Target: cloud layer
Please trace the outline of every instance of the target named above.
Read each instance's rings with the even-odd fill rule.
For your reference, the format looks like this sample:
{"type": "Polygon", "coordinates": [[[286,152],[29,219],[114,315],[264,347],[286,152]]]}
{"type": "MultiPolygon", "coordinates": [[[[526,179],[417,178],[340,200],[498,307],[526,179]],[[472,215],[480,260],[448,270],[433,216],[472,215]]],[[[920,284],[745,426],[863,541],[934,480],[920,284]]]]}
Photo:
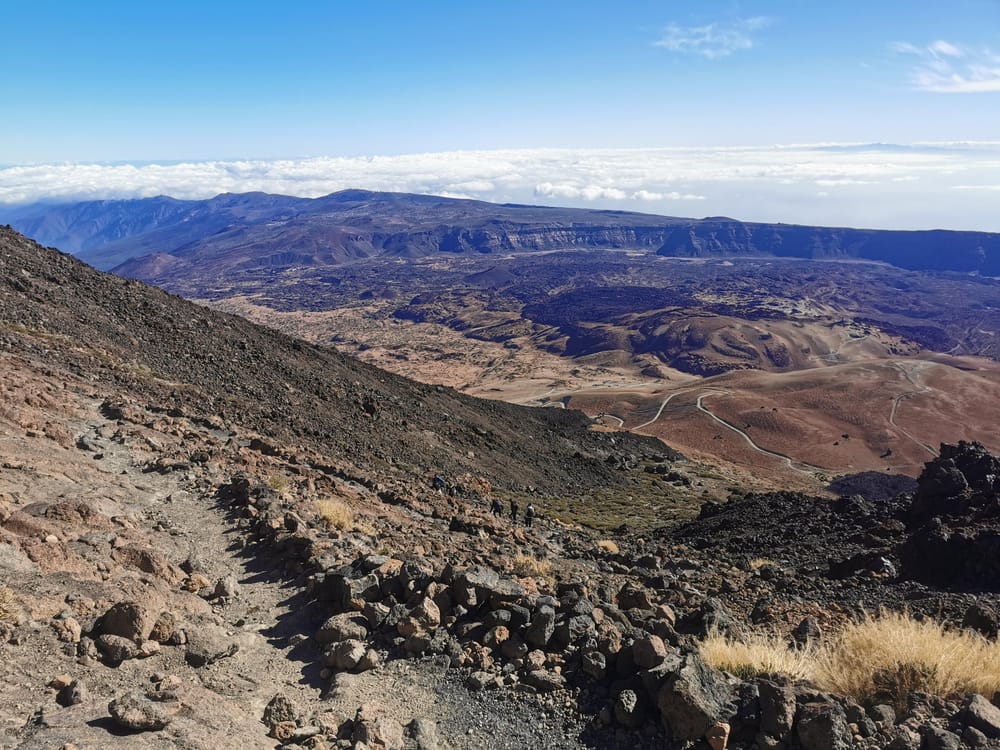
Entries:
{"type": "Polygon", "coordinates": [[[1000,181],[1000,143],[906,144],[833,144],[759,147],[634,149],[546,149],[448,152],[366,157],[326,157],[297,160],[206,162],[163,164],[65,164],[0,167],[0,204],[140,197],[206,198],[225,192],[257,191],[313,197],[348,188],[424,193],[492,201],[613,208],[682,216],[727,215],[742,219],[817,224],[904,228],[941,227],[1000,231],[1000,218],[995,209],[996,186],[1000,181]]]}

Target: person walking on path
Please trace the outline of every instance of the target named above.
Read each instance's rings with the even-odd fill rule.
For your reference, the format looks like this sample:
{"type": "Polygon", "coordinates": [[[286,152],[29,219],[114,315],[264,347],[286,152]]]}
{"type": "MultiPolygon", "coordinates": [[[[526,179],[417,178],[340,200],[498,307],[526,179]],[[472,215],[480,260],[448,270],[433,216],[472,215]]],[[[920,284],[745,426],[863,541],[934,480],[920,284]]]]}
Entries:
{"type": "Polygon", "coordinates": [[[516,524],[517,522],[517,517],[519,510],[519,506],[515,499],[511,499],[510,505],[511,517],[513,523],[516,524]]]}
{"type": "Polygon", "coordinates": [[[525,510],[524,516],[525,524],[528,528],[532,528],[532,523],[535,516],[535,510],[533,504],[529,503],[525,510]]]}

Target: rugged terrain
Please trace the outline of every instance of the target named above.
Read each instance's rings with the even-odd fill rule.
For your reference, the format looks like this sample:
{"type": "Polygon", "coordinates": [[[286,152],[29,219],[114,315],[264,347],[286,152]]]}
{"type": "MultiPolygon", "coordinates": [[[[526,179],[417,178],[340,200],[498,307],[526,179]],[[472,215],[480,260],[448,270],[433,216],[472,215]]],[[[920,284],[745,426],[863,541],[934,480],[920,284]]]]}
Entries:
{"type": "Polygon", "coordinates": [[[878,264],[773,260],[681,261],[634,253],[572,251],[502,258],[432,258],[395,263],[368,260],[319,276],[311,269],[255,271],[210,283],[197,277],[175,282],[173,290],[316,342],[326,342],[386,369],[489,398],[581,409],[609,429],[628,429],[661,437],[685,453],[761,486],[818,488],[831,476],[874,470],[915,475],[940,442],[976,439],[996,450],[998,348],[1000,281],[965,276],[906,271],[878,264]]]}
{"type": "Polygon", "coordinates": [[[167,198],[28,207],[14,213],[17,225],[106,269],[127,258],[116,270],[319,344],[329,344],[389,371],[492,399],[584,410],[600,427],[660,437],[711,468],[712,482],[819,491],[834,477],[872,470],[914,477],[939,443],[976,439],[995,451],[1000,383],[1000,282],[995,275],[996,236],[961,232],[896,232],[748,224],[721,218],[697,220],[624,213],[491,204],[425,196],[347,191],[312,200],[260,194],[223,195],[208,201],[178,201],[167,198]]]}
{"type": "Polygon", "coordinates": [[[1000,462],[975,443],[942,447],[915,487],[881,475],[853,477],[837,502],[795,493],[734,495],[728,503],[704,503],[682,490],[690,465],[660,441],[592,427],[578,412],[486,402],[412,381],[133,282],[98,274],[71,258],[0,229],[0,567],[1,746],[15,748],[200,747],[422,748],[725,747],[713,734],[728,725],[730,747],[849,748],[1000,747],[1000,711],[981,696],[914,696],[899,707],[822,694],[812,686],[766,675],[731,676],[709,667],[696,654],[696,641],[711,630],[832,633],[865,610],[906,607],[995,636],[1000,462]],[[688,500],[687,523],[598,534],[557,521],[555,509],[571,503],[624,522],[631,494],[652,487],[688,500]],[[532,526],[508,518],[511,500],[540,512],[532,526]],[[504,516],[490,513],[492,499],[503,501],[504,516]]]}
{"type": "Polygon", "coordinates": [[[928,231],[910,232],[749,223],[723,217],[695,219],[622,212],[488,203],[422,195],[347,190],[311,200],[259,193],[227,194],[205,201],[181,201],[166,197],[9,208],[0,218],[38,240],[78,254],[94,266],[107,270],[136,258],[121,269],[123,274],[163,284],[175,276],[217,276],[251,267],[328,266],[372,256],[417,257],[438,254],[498,254],[584,248],[648,249],[664,256],[700,258],[742,256],[872,260],[912,270],[937,270],[1000,276],[1000,236],[981,232],[928,231]]]}

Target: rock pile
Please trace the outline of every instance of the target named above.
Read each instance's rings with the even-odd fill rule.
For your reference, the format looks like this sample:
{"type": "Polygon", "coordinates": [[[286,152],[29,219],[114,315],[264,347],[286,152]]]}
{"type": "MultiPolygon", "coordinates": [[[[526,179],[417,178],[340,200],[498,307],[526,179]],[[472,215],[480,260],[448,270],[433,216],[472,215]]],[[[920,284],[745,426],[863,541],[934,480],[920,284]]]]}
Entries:
{"type": "MultiPolygon", "coordinates": [[[[674,541],[613,554],[594,552],[593,574],[554,581],[520,578],[484,564],[457,565],[428,557],[362,553],[347,561],[309,535],[308,522],[294,533],[277,521],[283,511],[256,497],[268,494],[238,478],[220,494],[271,533],[268,542],[299,553],[303,569],[311,571],[307,592],[328,615],[311,636],[325,677],[374,669],[392,659],[437,656],[465,674],[469,689],[567,693],[607,731],[650,727],[677,743],[701,742],[709,747],[808,748],[891,748],[907,750],[930,747],[990,746],[975,744],[993,704],[977,695],[956,703],[915,695],[910,706],[865,705],[772,675],[744,679],[710,668],[697,654],[697,639],[711,631],[741,633],[752,623],[777,625],[792,612],[799,585],[818,599],[840,590],[844,598],[869,589],[905,596],[908,583],[895,568],[909,539],[905,521],[921,501],[907,496],[875,504],[857,496],[832,502],[787,495],[755,496],[729,507],[706,506],[701,519],[671,533],[674,541]],[[852,529],[839,560],[810,571],[808,554],[798,570],[783,563],[746,559],[779,534],[808,546],[809,535],[799,533],[804,524],[852,529]],[[783,505],[798,525],[783,529],[770,519],[732,548],[720,549],[727,517],[736,512],[742,518],[768,503],[783,505]]],[[[962,445],[929,465],[925,477],[934,477],[943,463],[959,461],[979,487],[993,468],[978,445],[962,445]]],[[[790,639],[816,637],[821,627],[814,617],[802,617],[790,639]]],[[[452,534],[482,533],[482,525],[452,526],[452,534]]],[[[982,517],[986,503],[977,494],[971,505],[982,517]]],[[[828,555],[829,542],[817,551],[828,555]]]]}

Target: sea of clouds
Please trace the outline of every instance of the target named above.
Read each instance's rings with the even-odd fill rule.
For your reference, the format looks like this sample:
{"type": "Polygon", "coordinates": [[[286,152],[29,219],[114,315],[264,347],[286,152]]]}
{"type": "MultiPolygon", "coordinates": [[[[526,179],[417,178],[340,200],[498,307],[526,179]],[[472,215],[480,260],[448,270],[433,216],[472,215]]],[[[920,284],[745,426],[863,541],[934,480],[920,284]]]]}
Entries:
{"type": "Polygon", "coordinates": [[[750,147],[618,149],[542,149],[444,152],[360,157],[318,157],[297,159],[108,164],[65,163],[0,167],[0,205],[169,195],[181,199],[207,198],[221,193],[259,191],[313,198],[346,188],[421,193],[489,201],[610,208],[680,216],[729,216],[746,220],[888,228],[944,228],[1000,231],[1000,142],[919,144],[821,144],[750,147]]]}

